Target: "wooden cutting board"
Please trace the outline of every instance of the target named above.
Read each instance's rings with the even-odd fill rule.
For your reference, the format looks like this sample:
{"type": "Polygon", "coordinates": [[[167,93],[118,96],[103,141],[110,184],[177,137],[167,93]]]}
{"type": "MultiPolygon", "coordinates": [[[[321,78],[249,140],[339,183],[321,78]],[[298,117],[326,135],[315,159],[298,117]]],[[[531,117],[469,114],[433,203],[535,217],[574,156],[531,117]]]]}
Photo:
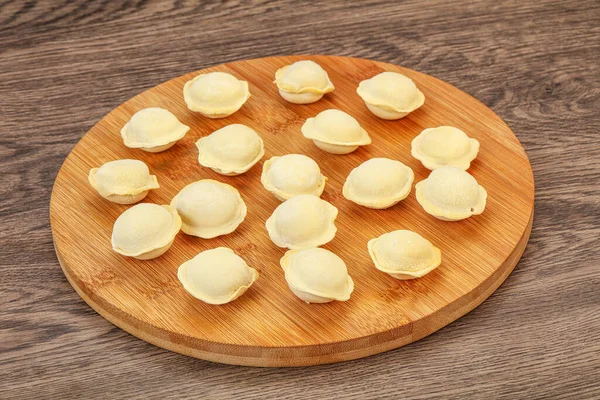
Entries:
{"type": "Polygon", "coordinates": [[[328,363],[354,359],[400,347],[430,334],[475,308],[506,279],[523,253],[530,234],[533,215],[534,189],[532,170],[522,146],[507,125],[485,105],[451,85],[430,76],[390,64],[361,59],[330,56],[286,56],[235,62],[184,75],[155,87],[120,105],[95,125],[74,148],[60,170],[51,195],[50,216],[57,257],[68,280],[83,299],[102,316],[133,335],[161,347],[190,356],[225,363],[260,366],[296,366],[328,363]],[[171,249],[158,259],[143,261],[123,257],[111,250],[110,240],[113,223],[128,206],[113,204],[101,198],[87,183],[89,169],[123,157],[145,161],[162,186],[143,201],[167,205],[175,194],[188,183],[209,177],[238,187],[248,207],[248,217],[234,233],[207,241],[179,233],[171,249]],[[339,208],[337,237],[324,247],[343,257],[356,286],[350,301],[308,305],[297,299],[288,288],[278,262],[285,251],[271,243],[264,225],[279,202],[260,185],[262,163],[271,156],[302,152],[315,160],[329,179],[322,198],[339,208]],[[386,157],[400,160],[414,170],[416,183],[430,174],[410,153],[410,141],[426,127],[454,125],[481,142],[481,153],[468,171],[487,189],[489,198],[484,214],[458,222],[442,222],[425,213],[415,200],[414,189],[408,198],[388,210],[371,210],[351,203],[341,196],[343,182],[352,169],[371,157],[386,157]],[[176,278],[177,267],[203,250],[220,246],[230,247],[261,273],[258,281],[240,299],[223,306],[206,305],[187,294],[176,278]],[[422,279],[400,282],[375,269],[367,252],[367,240],[396,229],[412,229],[431,241],[442,250],[442,265],[422,279]],[[255,129],[265,141],[266,153],[264,159],[245,174],[235,177],[222,176],[198,164],[195,140],[231,123],[242,123],[255,129]],[[225,71],[249,82],[252,96],[240,111],[227,118],[212,120],[187,110],[182,95],[183,84],[200,72],[225,71]],[[424,106],[399,121],[383,121],[369,112],[355,91],[359,82],[385,70],[401,72],[414,80],[426,97],[424,106]],[[137,110],[155,106],[166,108],[192,129],[187,136],[166,152],[153,154],[124,147],[119,131],[137,110]],[[299,133],[303,121],[328,108],[338,108],[354,116],[372,137],[373,144],[343,156],[324,153],[299,133]],[[326,69],[337,89],[313,105],[295,105],[283,101],[272,82],[277,68],[302,59],[314,60],[326,69]]]}

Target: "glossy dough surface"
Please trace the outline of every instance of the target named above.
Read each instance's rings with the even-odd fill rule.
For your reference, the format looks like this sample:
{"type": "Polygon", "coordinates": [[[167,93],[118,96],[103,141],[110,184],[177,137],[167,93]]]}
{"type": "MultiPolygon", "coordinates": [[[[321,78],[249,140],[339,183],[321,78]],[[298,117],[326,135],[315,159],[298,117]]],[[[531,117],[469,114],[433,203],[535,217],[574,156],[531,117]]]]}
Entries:
{"type": "Polygon", "coordinates": [[[416,194],[417,200],[426,212],[441,220],[454,221],[465,219],[473,215],[481,214],[484,210],[486,203],[487,193],[485,189],[477,183],[474,177],[467,172],[460,168],[452,166],[443,166],[432,171],[428,178],[416,184],[416,194]]]}
{"type": "Polygon", "coordinates": [[[466,170],[470,167],[470,164],[477,156],[480,146],[479,142],[475,139],[470,138],[461,130],[457,128],[449,126],[441,126],[436,128],[429,128],[422,131],[418,136],[414,138],[411,144],[411,154],[417,159],[427,168],[431,170],[447,165],[454,166],[466,170]]]}
{"type": "Polygon", "coordinates": [[[344,301],[348,300],[354,288],[353,280],[348,274],[346,265],[340,257],[328,250],[320,248],[310,248],[298,250],[288,250],[280,262],[285,274],[286,281],[293,293],[301,299],[309,303],[325,303],[333,300],[344,301]]]}
{"type": "Polygon", "coordinates": [[[441,261],[441,254],[440,250],[432,245],[431,242],[414,232],[407,230],[397,230],[385,234],[368,242],[368,251],[377,269],[388,274],[397,279],[405,280],[421,277],[432,271],[440,265],[441,261]]]}
{"type": "Polygon", "coordinates": [[[323,176],[317,163],[309,157],[299,154],[289,154],[282,156],[276,156],[271,158],[264,163],[261,178],[261,182],[265,188],[272,193],[280,200],[284,201],[294,196],[301,194],[310,194],[320,197],[324,190],[327,178],[323,176]]]}
{"type": "Polygon", "coordinates": [[[160,188],[156,176],[151,175],[147,165],[143,161],[128,159],[107,162],[100,167],[91,169],[88,178],[91,185],[101,196],[108,200],[121,204],[130,204],[142,200],[147,194],[149,190],[160,188]]]}
{"type": "Polygon", "coordinates": [[[182,138],[183,138],[190,128],[179,121],[176,116],[169,111],[165,109],[157,107],[153,107],[139,110],[131,117],[130,121],[123,126],[121,133],[125,146],[131,148],[140,148],[145,151],[154,152],[164,151],[169,148],[182,138]]]}
{"type": "Polygon", "coordinates": [[[371,139],[366,131],[360,125],[357,120],[345,112],[335,109],[329,109],[323,111],[313,118],[308,118],[303,125],[301,129],[303,136],[314,141],[317,146],[326,151],[336,154],[345,154],[353,151],[359,146],[371,144],[371,139]]]}
{"type": "Polygon", "coordinates": [[[399,73],[393,72],[383,72],[369,79],[360,82],[357,92],[369,109],[377,116],[384,119],[396,119],[401,118],[423,105],[425,98],[423,94],[411,79],[399,73]]]}
{"type": "Polygon", "coordinates": [[[189,81],[185,83],[183,91],[184,99],[188,108],[192,111],[198,112],[210,118],[220,118],[228,116],[239,110],[250,96],[248,85],[247,81],[241,81],[232,75],[224,72],[211,72],[206,74],[201,74],[189,81]]]}
{"type": "Polygon", "coordinates": [[[231,233],[242,223],[246,216],[247,208],[237,189],[227,184],[213,180],[205,179],[190,184],[183,188],[171,201],[171,205],[177,212],[182,220],[182,230],[187,234],[207,239],[231,233]]]}
{"type": "Polygon", "coordinates": [[[155,258],[163,254],[171,245],[181,226],[181,219],[174,208],[170,206],[147,203],[141,203],[130,208],[123,212],[114,223],[111,241],[113,250],[123,255],[143,259],[155,258]]]}
{"type": "Polygon", "coordinates": [[[242,295],[258,278],[258,272],[254,269],[249,267],[244,260],[228,248],[221,247],[203,251],[190,260],[182,264],[178,269],[178,278],[186,291],[196,298],[204,302],[217,305],[229,303],[242,295]]]}
{"type": "Polygon", "coordinates": [[[291,198],[278,206],[266,222],[266,227],[271,239],[277,246],[292,249],[300,249],[320,246],[331,241],[334,237],[337,229],[334,223],[338,213],[337,208],[316,196],[308,194],[303,194],[291,198]]]}
{"type": "Polygon", "coordinates": [[[241,124],[230,124],[214,132],[207,136],[201,138],[196,142],[196,146],[199,152],[198,160],[201,165],[212,169],[216,172],[226,175],[238,175],[247,171],[259,161],[264,156],[264,145],[262,139],[253,129],[241,124]]]}
{"type": "Polygon", "coordinates": [[[351,171],[344,184],[343,189],[343,196],[349,200],[369,208],[382,209],[390,207],[407,197],[412,189],[412,184],[414,180],[414,174],[412,169],[399,161],[383,158],[372,158],[359,165],[351,171]]]}

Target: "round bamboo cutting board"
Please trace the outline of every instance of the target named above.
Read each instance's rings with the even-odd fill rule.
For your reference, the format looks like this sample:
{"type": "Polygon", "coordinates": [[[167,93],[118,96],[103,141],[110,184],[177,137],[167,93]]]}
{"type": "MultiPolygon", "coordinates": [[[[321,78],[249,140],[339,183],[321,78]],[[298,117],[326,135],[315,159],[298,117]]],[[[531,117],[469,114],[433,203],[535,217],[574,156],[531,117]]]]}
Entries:
{"type": "Polygon", "coordinates": [[[252,96],[240,111],[227,118],[212,120],[187,110],[182,94],[183,84],[199,73],[193,72],[152,88],[116,108],[93,127],[72,150],[56,178],[50,206],[50,218],[57,257],[69,282],[86,302],[109,321],[141,339],[170,350],[211,361],[254,366],[296,366],[329,363],[358,358],[396,348],[430,334],[475,308],[505,280],[521,257],[529,237],[533,215],[534,187],[532,171],[523,147],[505,123],[480,102],[451,85],[430,76],[390,64],[361,59],[329,56],[289,56],[234,62],[202,71],[226,71],[248,82],[252,96]],[[248,217],[234,233],[209,240],[179,234],[169,252],[156,259],[144,261],[124,257],[111,250],[110,239],[114,221],[128,207],[103,200],[90,186],[86,177],[90,169],[123,157],[142,160],[158,178],[160,189],[151,191],[144,201],[166,205],[183,186],[200,179],[211,178],[233,185],[239,190],[248,207],[248,217]],[[322,198],[339,208],[336,239],[324,246],[344,259],[356,286],[350,301],[307,305],[289,291],[279,261],[285,252],[270,241],[264,223],[279,203],[259,182],[263,161],[273,156],[299,152],[315,159],[329,180],[322,198]],[[490,196],[484,213],[459,222],[442,222],[425,213],[415,200],[414,189],[408,198],[387,210],[366,209],[344,199],[340,193],[345,179],[352,169],[371,157],[386,157],[402,161],[415,171],[415,183],[427,177],[430,172],[411,156],[410,141],[425,128],[443,125],[454,125],[481,142],[481,151],[469,170],[490,196]],[[230,247],[261,273],[259,279],[241,298],[222,306],[206,305],[186,293],[177,279],[177,267],[202,251],[221,246],[230,247]],[[367,240],[396,229],[413,229],[442,250],[442,265],[421,279],[400,282],[375,269],[367,251],[367,240]],[[266,157],[248,172],[236,177],[222,176],[198,164],[195,140],[233,122],[250,126],[264,138],[266,157]],[[413,79],[427,99],[421,108],[398,121],[383,121],[370,113],[355,91],[359,82],[383,71],[399,71],[413,79]],[[154,154],[124,147],[119,131],[139,109],[155,106],[167,108],[192,130],[171,149],[154,154]],[[354,116],[369,133],[374,142],[348,155],[331,155],[320,150],[299,132],[304,120],[330,108],[338,108],[354,116]],[[337,89],[312,105],[296,105],[283,101],[272,81],[277,68],[302,59],[314,60],[326,69],[337,89]]]}

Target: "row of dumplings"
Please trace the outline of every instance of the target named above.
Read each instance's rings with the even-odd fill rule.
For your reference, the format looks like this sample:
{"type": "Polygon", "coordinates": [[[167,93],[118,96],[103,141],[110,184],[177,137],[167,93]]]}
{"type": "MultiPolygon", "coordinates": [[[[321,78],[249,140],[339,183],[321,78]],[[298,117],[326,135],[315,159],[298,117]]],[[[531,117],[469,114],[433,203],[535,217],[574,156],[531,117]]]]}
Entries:
{"type": "MultiPolygon", "coordinates": [[[[325,303],[333,301],[348,301],[354,289],[354,283],[348,272],[345,262],[333,252],[319,247],[288,250],[281,259],[280,263],[290,290],[299,298],[308,303],[325,303]]],[[[180,266],[178,270],[178,277],[187,292],[196,298],[210,304],[224,304],[239,298],[258,278],[258,272],[252,268],[230,248],[220,247],[204,251],[180,266]]],[[[417,278],[425,275],[441,264],[441,252],[427,240],[414,232],[406,230],[397,230],[368,241],[368,251],[377,269],[401,280],[417,278]]]]}
{"type": "MultiPolygon", "coordinates": [[[[317,247],[332,240],[336,231],[334,222],[337,215],[337,208],[313,195],[299,195],[283,203],[292,208],[297,205],[306,212],[312,206],[308,224],[298,224],[301,215],[293,209],[288,220],[284,209],[278,209],[266,223],[272,240],[279,246],[289,248],[280,261],[288,286],[296,296],[308,303],[322,303],[348,300],[354,288],[354,284],[344,261],[331,251],[317,247]],[[301,230],[291,232],[289,228],[295,225],[301,230]],[[324,219],[324,224],[318,223],[317,218],[324,219]]],[[[111,241],[114,250],[120,254],[146,260],[158,257],[169,249],[180,229],[186,233],[197,234],[194,223],[184,211],[186,207],[179,197],[183,191],[172,200],[171,205],[158,205],[150,203],[142,203],[132,207],[119,216],[114,225],[111,241]]],[[[186,291],[198,299],[210,304],[224,304],[239,298],[258,278],[259,274],[231,249],[221,247],[202,252],[179,267],[178,277],[186,291]]],[[[427,240],[412,231],[398,230],[368,241],[368,251],[377,269],[399,279],[411,279],[423,276],[441,264],[441,252],[427,240]]],[[[246,208],[236,192],[240,203],[234,215],[230,215],[231,221],[224,221],[222,215],[214,221],[225,232],[234,230],[245,216],[246,208]]],[[[205,180],[188,185],[184,190],[208,189],[204,185],[223,185],[222,190],[236,190],[227,185],[215,181],[205,180]]],[[[192,219],[198,218],[194,213],[192,219]]]]}
{"type": "MultiPolygon", "coordinates": [[[[469,173],[456,166],[444,165],[433,170],[428,178],[416,184],[416,199],[426,212],[441,220],[458,221],[482,213],[486,205],[487,192],[469,173]]],[[[414,174],[412,169],[399,161],[385,158],[371,158],[352,170],[344,183],[342,193],[345,198],[355,203],[369,208],[380,209],[389,208],[407,197],[412,189],[414,174]]],[[[261,178],[262,185],[279,200],[284,201],[301,194],[309,194],[319,197],[323,193],[327,180],[314,160],[302,154],[290,154],[282,156],[274,156],[264,163],[261,178]]],[[[108,162],[100,167],[91,169],[88,178],[91,185],[101,196],[115,203],[132,204],[143,200],[150,190],[160,188],[156,176],[152,175],[144,161],[126,159],[108,162]]],[[[229,143],[226,136],[220,134],[226,127],[198,141],[200,164],[225,175],[236,175],[246,171],[264,155],[261,138],[253,131],[250,137],[262,145],[255,155],[247,154],[251,159],[250,163],[235,157],[237,142],[229,143]]],[[[209,187],[197,187],[197,196],[203,196],[202,191],[209,187]]],[[[218,193],[214,190],[203,195],[218,193]]]]}
{"type": "MultiPolygon", "coordinates": [[[[201,74],[186,82],[183,89],[184,99],[188,108],[210,118],[222,118],[233,114],[243,106],[250,96],[249,86],[247,82],[239,80],[232,75],[224,72],[212,72],[201,74]]],[[[380,118],[393,120],[401,118],[423,105],[425,97],[411,79],[401,74],[393,72],[383,72],[373,77],[360,83],[356,91],[371,112],[380,118]]],[[[286,101],[297,104],[309,104],[320,100],[325,94],[336,90],[325,70],[315,62],[308,60],[303,60],[283,67],[276,71],[274,82],[277,86],[279,93],[286,101]]]]}
{"type": "MultiPolygon", "coordinates": [[[[305,301],[318,303],[348,299],[354,286],[343,260],[332,252],[318,247],[332,240],[335,235],[336,208],[320,198],[327,180],[314,160],[299,153],[270,158],[264,163],[261,183],[282,202],[265,224],[270,237],[276,245],[290,249],[281,260],[287,282],[292,292],[305,301]]],[[[140,204],[125,211],[116,221],[113,229],[112,246],[117,253],[142,259],[155,258],[167,251],[179,231],[208,239],[233,232],[246,217],[246,206],[238,191],[231,186],[212,180],[201,180],[185,187],[173,198],[170,205],[140,204]]],[[[426,211],[440,219],[457,220],[481,213],[485,205],[486,191],[466,172],[479,149],[479,143],[457,128],[439,127],[425,130],[412,141],[412,155],[433,171],[427,179],[417,184],[417,199],[426,211]]],[[[206,250],[179,267],[178,276],[185,289],[196,298],[212,304],[224,304],[240,296],[258,277],[258,273],[229,248],[206,250]]],[[[354,169],[347,178],[343,190],[344,197],[360,205],[377,209],[390,207],[408,196],[414,179],[413,171],[401,162],[383,158],[372,158],[354,169]]],[[[368,249],[376,268],[400,279],[410,279],[424,275],[441,264],[441,253],[430,242],[412,231],[393,231],[369,242],[368,249]]],[[[259,135],[249,127],[234,123],[196,141],[200,164],[224,175],[238,175],[247,171],[264,156],[264,145],[259,135]]],[[[184,98],[189,109],[212,118],[226,117],[241,108],[250,95],[247,84],[226,73],[218,72],[200,75],[184,85],[184,98]]],[[[102,196],[117,203],[130,204],[141,201],[151,189],[159,188],[158,182],[143,162],[135,160],[118,160],[90,170],[89,182],[102,196]]],[[[361,83],[357,91],[373,114],[386,119],[399,119],[422,105],[425,98],[409,78],[397,73],[385,72],[361,83]]],[[[353,117],[339,110],[326,110],[305,122],[300,131],[324,151],[344,155],[372,142],[369,135],[353,117]]],[[[166,109],[150,108],[137,112],[120,132],[126,146],[156,152],[168,149],[190,130],[166,109]]],[[[290,102],[304,104],[316,101],[334,88],[325,71],[313,61],[302,61],[277,70],[275,82],[282,97],[290,102]]]]}
{"type": "MultiPolygon", "coordinates": [[[[199,151],[199,163],[225,175],[236,175],[246,171],[264,156],[264,146],[261,138],[253,129],[241,124],[230,124],[198,140],[196,144],[199,151]]],[[[479,143],[476,139],[470,138],[460,129],[449,126],[424,129],[411,143],[411,153],[427,168],[432,170],[442,166],[451,165],[467,170],[479,152],[479,143]]],[[[166,150],[171,147],[189,131],[189,127],[179,122],[175,115],[167,110],[155,106],[138,111],[122,129],[121,133],[125,146],[132,148],[138,148],[150,152],[158,152],[166,150]]],[[[301,131],[304,137],[312,140],[316,146],[325,151],[335,154],[347,154],[362,146],[370,144],[371,139],[367,131],[363,129],[355,118],[340,110],[330,109],[323,111],[313,118],[308,118],[302,126],[301,131]]]]}
{"type": "MultiPolygon", "coordinates": [[[[418,202],[426,212],[441,220],[458,221],[483,212],[486,203],[487,191],[467,172],[455,166],[443,166],[432,171],[428,178],[416,184],[416,196],[418,202]]],[[[384,209],[393,206],[407,197],[412,189],[414,174],[410,168],[399,161],[385,158],[373,158],[364,162],[350,172],[343,186],[342,194],[347,199],[362,206],[375,209],[384,209]]],[[[261,178],[264,187],[282,202],[299,195],[306,194],[318,197],[323,193],[327,180],[314,160],[302,154],[290,154],[282,156],[275,156],[264,163],[261,178]]],[[[143,161],[126,159],[108,162],[98,168],[91,169],[88,178],[91,185],[102,197],[113,202],[123,204],[134,204],[144,199],[150,190],[160,188],[156,175],[151,175],[148,167],[143,161]]],[[[190,193],[184,199],[194,199],[194,204],[219,200],[218,196],[232,200],[213,205],[220,208],[233,207],[236,203],[230,195],[233,191],[225,192],[222,185],[229,186],[216,181],[204,180],[205,184],[193,184],[183,189],[181,193],[190,193]]],[[[200,215],[197,209],[198,221],[211,226],[210,215],[200,215]]],[[[204,238],[218,236],[223,232],[213,236],[201,232],[195,235],[204,238]]],[[[232,169],[220,169],[224,174],[232,173],[232,169]]],[[[210,210],[213,219],[219,214],[210,210]]],[[[207,204],[204,209],[210,209],[207,204]]]]}

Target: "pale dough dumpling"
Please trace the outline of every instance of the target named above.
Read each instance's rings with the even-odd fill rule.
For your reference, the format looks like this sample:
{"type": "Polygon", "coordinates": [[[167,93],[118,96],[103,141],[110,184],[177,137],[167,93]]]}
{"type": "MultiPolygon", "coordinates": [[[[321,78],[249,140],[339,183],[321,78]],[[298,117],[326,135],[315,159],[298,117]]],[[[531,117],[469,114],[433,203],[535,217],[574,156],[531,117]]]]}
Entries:
{"type": "Polygon", "coordinates": [[[425,98],[423,94],[411,79],[404,75],[394,72],[383,72],[369,79],[360,82],[357,92],[371,112],[380,118],[390,120],[400,119],[423,105],[425,98]]]}
{"type": "Polygon", "coordinates": [[[413,139],[411,146],[411,154],[417,159],[427,168],[431,170],[447,165],[455,166],[460,168],[466,170],[470,167],[470,163],[476,158],[480,147],[479,143],[476,139],[470,138],[461,130],[457,128],[449,126],[442,126],[435,128],[429,128],[422,131],[418,136],[413,139]]]}
{"type": "Polygon", "coordinates": [[[126,159],[107,162],[98,168],[92,168],[89,173],[88,179],[92,187],[104,198],[115,203],[122,204],[132,204],[140,201],[146,197],[150,189],[159,189],[159,184],[155,175],[150,175],[148,167],[144,162],[138,160],[126,159]]]}
{"type": "Polygon", "coordinates": [[[190,260],[182,264],[178,269],[178,278],[186,291],[196,298],[208,304],[219,305],[228,303],[238,298],[257,280],[259,275],[256,270],[248,266],[245,261],[229,248],[221,247],[203,251],[190,260]]]}
{"type": "Polygon", "coordinates": [[[123,126],[121,133],[125,146],[131,148],[139,148],[145,151],[154,153],[166,150],[173,146],[177,141],[184,137],[190,128],[179,121],[176,116],[169,111],[165,109],[157,107],[153,107],[140,110],[133,115],[128,123],[123,126]]]}
{"type": "Polygon", "coordinates": [[[213,180],[205,179],[190,184],[183,188],[171,201],[171,206],[177,211],[183,222],[182,229],[184,233],[206,239],[228,234],[234,231],[244,220],[247,212],[246,206],[237,189],[227,184],[213,180]]]}
{"type": "Polygon", "coordinates": [[[321,248],[310,248],[298,250],[288,250],[280,261],[281,266],[285,273],[285,277],[289,287],[296,296],[308,303],[326,303],[334,300],[341,301],[347,301],[354,289],[354,283],[348,273],[346,265],[342,259],[332,252],[321,248]]]}
{"type": "Polygon", "coordinates": [[[231,124],[220,129],[207,136],[200,138],[196,143],[199,152],[198,161],[202,166],[210,168],[218,173],[229,176],[239,175],[247,171],[259,161],[264,156],[264,144],[261,138],[253,129],[241,124],[231,124]]]}
{"type": "Polygon", "coordinates": [[[300,249],[320,246],[331,241],[334,237],[337,229],[334,223],[338,213],[337,208],[316,196],[308,194],[303,194],[291,198],[278,206],[266,222],[266,227],[271,239],[277,246],[292,249],[300,249]]]}
{"type": "Polygon", "coordinates": [[[176,116],[169,111],[165,109],[157,107],[152,107],[138,111],[131,117],[130,121],[123,126],[121,133],[125,146],[131,148],[139,148],[145,151],[154,153],[163,151],[170,148],[188,132],[190,128],[179,121],[176,116]]]}
{"type": "Polygon", "coordinates": [[[261,177],[261,181],[264,187],[276,196],[279,200],[284,201],[294,196],[301,194],[310,194],[320,197],[324,190],[327,178],[323,176],[317,163],[312,159],[304,155],[298,154],[289,154],[282,156],[275,156],[268,160],[264,163],[261,177]]]}
{"type": "Polygon", "coordinates": [[[155,258],[165,253],[171,246],[181,227],[181,219],[173,207],[166,205],[159,205],[148,203],[141,203],[130,208],[123,212],[114,223],[111,241],[113,250],[122,255],[144,260],[155,258]]]}
{"type": "Polygon", "coordinates": [[[229,116],[239,110],[244,104],[250,96],[248,85],[247,81],[241,81],[232,75],[224,72],[209,72],[211,73],[202,74],[185,83],[183,91],[185,101],[188,107],[191,111],[198,112],[207,117],[212,118],[221,118],[229,116]]]}
{"type": "Polygon", "coordinates": [[[411,190],[414,179],[414,174],[412,169],[399,161],[383,158],[373,158],[366,161],[351,171],[343,187],[343,196],[347,199],[363,206],[376,209],[382,209],[390,207],[407,197],[411,190]]]}
{"type": "Polygon", "coordinates": [[[335,109],[330,109],[321,112],[316,117],[307,119],[301,128],[304,138],[312,139],[316,146],[325,151],[335,154],[346,154],[354,151],[360,146],[371,144],[371,139],[368,134],[360,125],[357,120],[345,112],[335,109]]]}
{"type": "Polygon", "coordinates": [[[426,212],[441,220],[450,221],[458,221],[483,212],[486,204],[487,193],[485,189],[479,185],[475,178],[461,168],[450,166],[442,166],[432,171],[428,178],[416,184],[416,194],[417,200],[426,212]]]}
{"type": "Polygon", "coordinates": [[[276,71],[275,82],[282,97],[289,102],[299,104],[306,104],[313,103],[321,99],[324,94],[331,92],[335,89],[326,72],[321,66],[314,62],[309,60],[302,60],[282,68],[276,71]]]}
{"type": "Polygon", "coordinates": [[[383,235],[368,242],[368,251],[377,269],[388,274],[397,279],[404,280],[412,279],[422,277],[436,268],[441,264],[441,253],[439,249],[433,246],[431,242],[425,239],[417,233],[407,230],[397,230],[383,235]]]}

